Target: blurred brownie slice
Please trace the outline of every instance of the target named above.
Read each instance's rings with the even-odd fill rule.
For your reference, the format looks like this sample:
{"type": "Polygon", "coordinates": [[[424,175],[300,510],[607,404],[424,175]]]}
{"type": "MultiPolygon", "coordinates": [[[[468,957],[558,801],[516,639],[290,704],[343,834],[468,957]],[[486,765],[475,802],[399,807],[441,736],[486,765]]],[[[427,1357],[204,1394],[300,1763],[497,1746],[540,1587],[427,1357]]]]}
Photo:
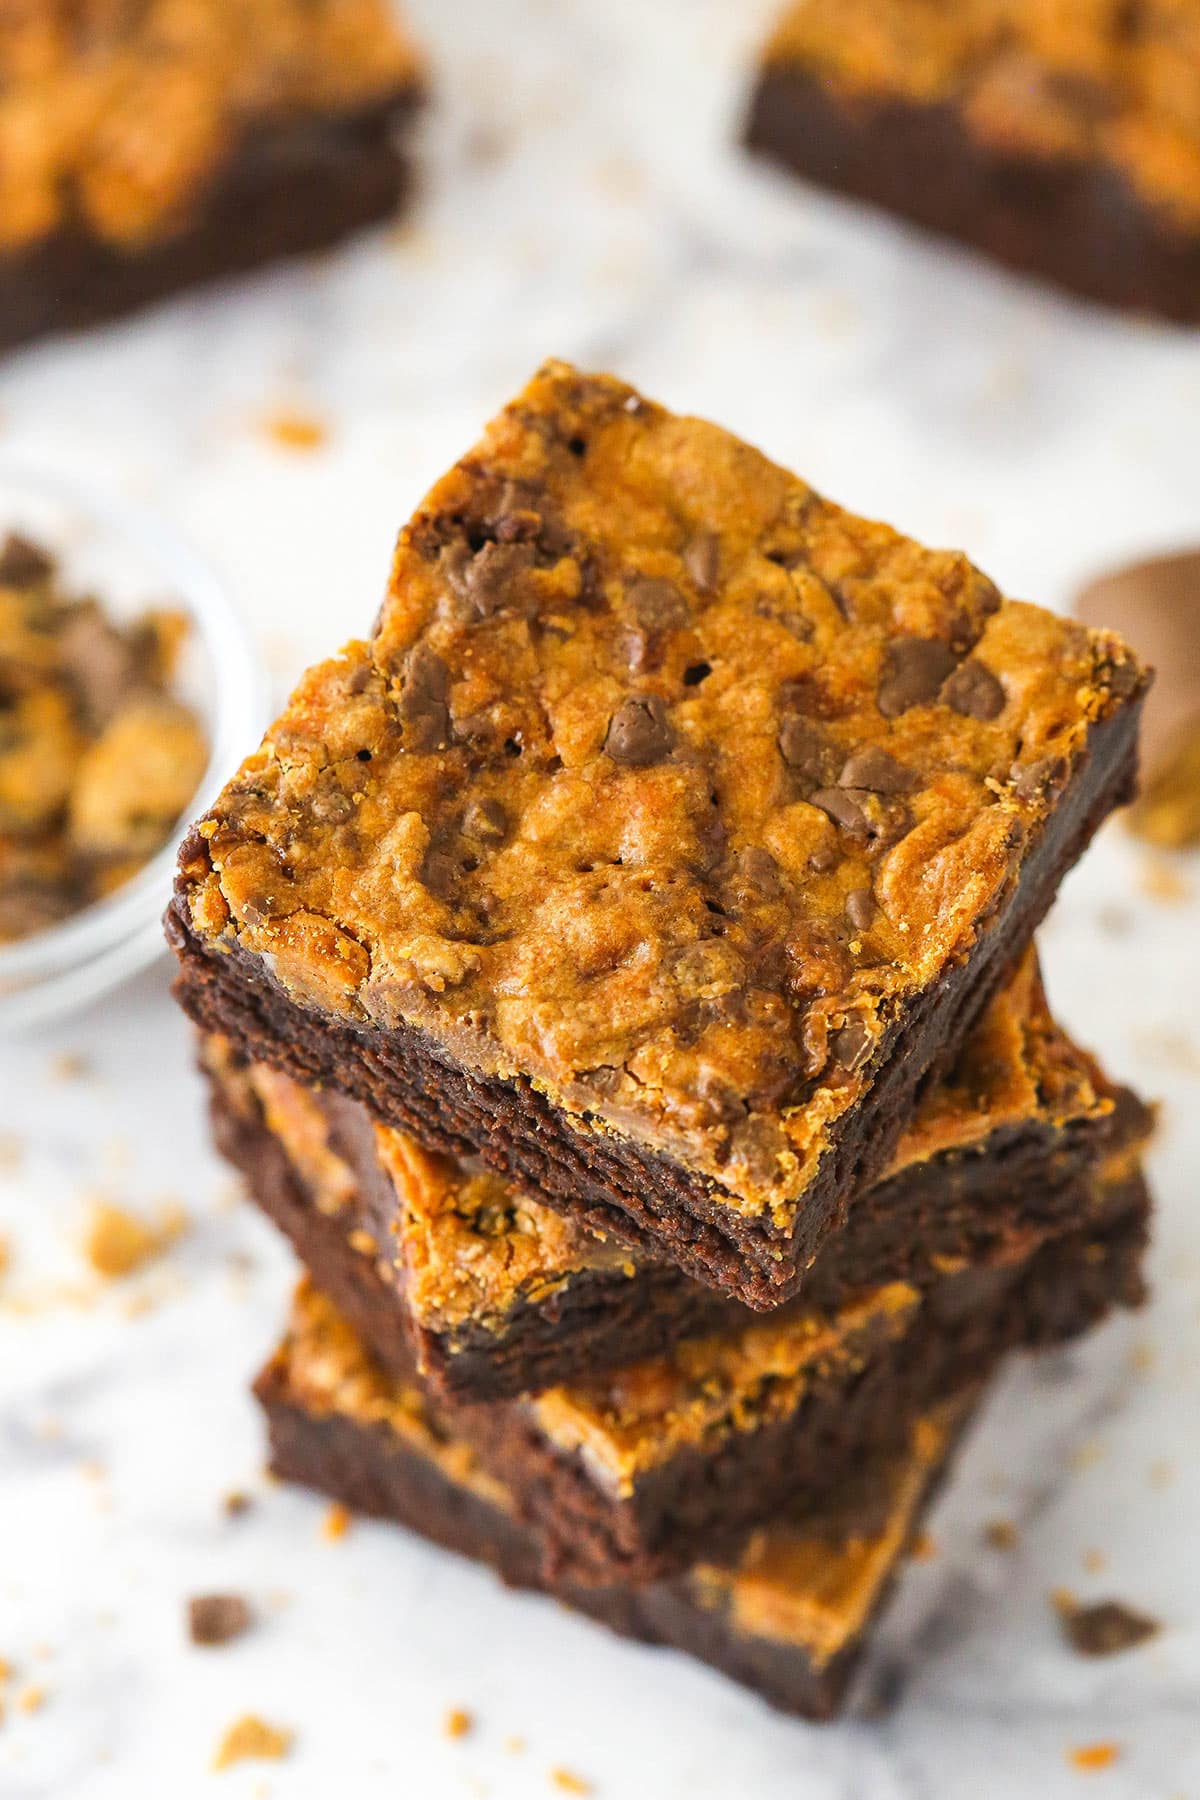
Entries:
{"type": "Polygon", "coordinates": [[[747,130],[749,144],[808,178],[971,244],[999,260],[1104,302],[1191,323],[1200,322],[1200,12],[1192,0],[1151,0],[1062,7],[1035,0],[963,0],[951,7],[924,0],[801,0],[785,8],[765,51],[747,130]]]}
{"type": "MultiPolygon", "coordinates": [[[[540,1391],[661,1353],[689,1334],[750,1323],[742,1305],[688,1279],[677,1268],[594,1237],[483,1165],[433,1156],[404,1134],[375,1124],[360,1105],[330,1091],[310,1091],[265,1065],[240,1066],[223,1040],[209,1039],[203,1049],[218,1145],[247,1176],[250,1191],[311,1261],[308,1226],[313,1212],[338,1221],[346,1238],[377,1263],[381,1305],[372,1347],[387,1367],[405,1371],[415,1347],[422,1376],[450,1398],[489,1400],[540,1391]],[[291,1164],[286,1187],[261,1174],[264,1134],[270,1133],[291,1164]]],[[[795,1306],[834,1308],[859,1292],[899,1279],[927,1289],[953,1270],[989,1257],[1023,1255],[1045,1236],[1087,1219],[1094,1165],[1118,1129],[1115,1092],[1094,1064],[1053,1023],[1031,952],[969,1039],[948,1079],[928,1092],[883,1181],[853,1202],[846,1228],[825,1241],[795,1306]]]]}
{"type": "Polygon", "coordinates": [[[1144,671],[1120,640],[1003,597],[961,554],[934,552],[841,510],[716,426],[673,416],[618,381],[550,363],[434,490],[401,535],[375,635],[304,677],[283,715],[185,843],[168,931],[182,964],[177,994],[199,1024],[301,1081],[338,1087],[435,1152],[478,1156],[584,1226],[675,1262],[690,1275],[765,1310],[788,1298],[858,1192],[885,1173],[931,1069],[945,1069],[993,992],[1014,969],[1061,878],[1107,813],[1132,793],[1144,671]]]}
{"type": "Polygon", "coordinates": [[[120,7],[107,0],[44,0],[39,5],[0,8],[0,349],[49,332],[96,323],[193,284],[322,247],[394,212],[408,183],[401,131],[420,99],[423,78],[418,57],[385,0],[200,0],[182,8],[165,0],[120,7]]]}
{"type": "Polygon", "coordinates": [[[297,1301],[288,1335],[255,1384],[270,1430],[272,1471],[284,1479],[310,1486],[363,1513],[395,1521],[440,1545],[493,1567],[508,1585],[540,1589],[625,1636],[678,1649],[726,1673],[787,1712],[824,1720],[838,1712],[960,1433],[978,1402],[972,1392],[918,1420],[899,1451],[871,1460],[823,1509],[790,1517],[756,1533],[739,1556],[723,1564],[699,1563],[674,1580],[644,1587],[586,1588],[545,1577],[538,1548],[509,1489],[489,1476],[470,1447],[432,1409],[419,1388],[388,1379],[325,1298],[308,1289],[297,1301]]]}

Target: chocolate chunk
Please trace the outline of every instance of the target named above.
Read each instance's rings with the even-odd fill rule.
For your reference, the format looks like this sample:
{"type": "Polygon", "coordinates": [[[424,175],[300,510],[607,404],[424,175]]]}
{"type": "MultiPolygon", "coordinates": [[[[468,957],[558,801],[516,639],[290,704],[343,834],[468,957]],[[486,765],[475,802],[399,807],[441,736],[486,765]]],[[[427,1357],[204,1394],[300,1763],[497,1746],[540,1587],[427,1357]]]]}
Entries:
{"type": "Polygon", "coordinates": [[[397,710],[404,727],[404,742],[407,749],[425,753],[444,748],[449,741],[449,670],[443,659],[424,645],[418,645],[409,657],[397,710]]]}
{"type": "Polygon", "coordinates": [[[869,834],[869,822],[863,807],[850,791],[839,788],[819,789],[810,796],[812,804],[821,809],[842,830],[853,838],[866,838],[869,834]]]}
{"type": "Polygon", "coordinates": [[[875,917],[876,905],[872,889],[863,887],[851,890],[847,895],[845,907],[846,915],[851,925],[857,930],[864,931],[869,929],[875,917]]]}
{"type": "Polygon", "coordinates": [[[869,746],[851,755],[844,765],[838,778],[838,786],[845,788],[861,789],[881,794],[893,794],[909,792],[920,786],[920,777],[900,763],[880,746],[869,746]]]}
{"type": "Polygon", "coordinates": [[[687,574],[701,594],[708,595],[716,589],[719,575],[720,553],[719,539],[714,532],[702,532],[695,535],[684,548],[683,561],[687,574]]]}
{"type": "Polygon", "coordinates": [[[760,846],[750,846],[740,851],[737,858],[737,875],[741,884],[751,897],[774,898],[780,892],[780,872],[778,864],[770,852],[760,846]]]}
{"type": "Polygon", "coordinates": [[[838,859],[836,851],[832,844],[825,844],[817,847],[810,855],[808,859],[808,868],[817,873],[826,873],[836,866],[838,859]]]}
{"type": "Polygon", "coordinates": [[[668,581],[649,578],[637,578],[626,589],[626,600],[639,625],[654,632],[664,632],[681,627],[687,620],[687,609],[681,592],[668,581]]]}
{"type": "Polygon", "coordinates": [[[829,1047],[835,1061],[848,1073],[856,1072],[866,1061],[871,1051],[873,1041],[871,1031],[865,1020],[851,1016],[843,1026],[830,1035],[829,1047]]]}
{"type": "Polygon", "coordinates": [[[888,648],[877,695],[878,709],[885,718],[895,718],[914,706],[932,701],[955,668],[955,660],[948,646],[940,640],[906,636],[895,640],[888,648]]]}
{"type": "Polygon", "coordinates": [[[944,683],[940,698],[958,713],[984,722],[996,719],[1005,708],[1006,695],[1000,682],[990,669],[978,659],[972,657],[966,659],[944,683]]]}
{"type": "Polygon", "coordinates": [[[616,762],[632,766],[647,766],[662,760],[669,754],[673,743],[673,735],[667,719],[665,706],[657,695],[644,694],[630,697],[623,701],[611,717],[603,745],[605,752],[616,762]]]}
{"type": "Polygon", "coordinates": [[[472,557],[464,544],[449,552],[443,562],[451,586],[460,598],[468,602],[478,617],[491,617],[515,597],[514,588],[519,579],[533,564],[533,550],[528,543],[489,541],[472,557]]]}
{"type": "Polygon", "coordinates": [[[1060,784],[1067,774],[1068,764],[1063,756],[1048,756],[1026,766],[1014,763],[1011,774],[1016,797],[1025,802],[1033,802],[1060,784]]]}
{"type": "Polygon", "coordinates": [[[477,797],[469,801],[464,811],[462,826],[462,834],[483,844],[492,845],[502,842],[507,834],[508,824],[506,813],[500,803],[490,797],[477,797]]]}
{"type": "Polygon", "coordinates": [[[54,559],[38,545],[15,531],[8,534],[0,551],[0,585],[17,588],[31,587],[53,576],[55,566],[54,559]]]}
{"type": "Polygon", "coordinates": [[[1158,1621],[1133,1609],[1118,1601],[1108,1600],[1088,1605],[1062,1604],[1059,1608],[1063,1628],[1073,1648],[1082,1655],[1100,1657],[1117,1654],[1142,1644],[1157,1635],[1161,1628],[1158,1621]]]}
{"type": "Polygon", "coordinates": [[[801,777],[811,782],[818,782],[822,779],[827,744],[821,733],[804,719],[794,714],[789,714],[782,722],[778,737],[780,753],[788,767],[801,777]]]}
{"type": "Polygon", "coordinates": [[[188,1605],[189,1634],[193,1643],[202,1646],[222,1646],[243,1634],[252,1624],[252,1613],[245,1599],[237,1594],[215,1594],[190,1598],[188,1605]]]}

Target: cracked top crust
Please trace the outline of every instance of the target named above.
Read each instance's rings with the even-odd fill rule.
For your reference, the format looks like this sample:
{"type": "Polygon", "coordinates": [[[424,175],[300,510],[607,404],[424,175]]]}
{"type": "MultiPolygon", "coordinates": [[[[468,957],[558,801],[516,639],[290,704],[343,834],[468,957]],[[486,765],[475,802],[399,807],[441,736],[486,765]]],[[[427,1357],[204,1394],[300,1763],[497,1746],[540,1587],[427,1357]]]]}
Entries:
{"type": "Polygon", "coordinates": [[[0,248],[16,249],[65,228],[78,228],[130,250],[184,226],[187,213],[245,135],[263,124],[369,104],[420,85],[420,65],[412,45],[398,29],[386,0],[6,0],[0,11],[0,248]]]}
{"type": "MultiPolygon", "coordinates": [[[[601,1269],[635,1275],[643,1262],[624,1247],[599,1240],[496,1173],[428,1153],[400,1131],[376,1125],[377,1153],[396,1190],[394,1242],[374,1246],[403,1285],[405,1303],[426,1328],[452,1332],[466,1325],[502,1333],[517,1306],[539,1304],[583,1272],[601,1269]]],[[[1099,1123],[1113,1114],[1112,1090],[1095,1065],[1056,1025],[1048,1009],[1032,950],[1016,976],[990,1006],[947,1079],[927,1093],[912,1125],[901,1140],[888,1175],[939,1155],[982,1149],[994,1132],[1028,1121],[1059,1129],[1086,1119],[1099,1123]]],[[[216,1038],[204,1041],[203,1057],[230,1102],[238,1106],[241,1086],[248,1083],[264,1117],[323,1212],[330,1216],[353,1210],[354,1173],[332,1147],[330,1123],[316,1098],[289,1078],[260,1064],[239,1068],[216,1038]]]]}
{"type": "Polygon", "coordinates": [[[848,94],[952,107],[961,114],[973,136],[1000,154],[1111,165],[1148,202],[1162,208],[1188,230],[1200,227],[1200,10],[1193,0],[957,0],[801,0],[787,9],[767,47],[766,66],[801,67],[848,94]]]}
{"type": "MultiPolygon", "coordinates": [[[[873,1483],[873,1527],[846,1532],[836,1501],[818,1517],[780,1523],[754,1534],[735,1564],[698,1564],[686,1578],[697,1603],[726,1613],[732,1625],[746,1635],[805,1648],[819,1668],[861,1632],[891,1570],[910,1537],[920,1500],[975,1399],[970,1393],[917,1420],[907,1451],[888,1460],[873,1483]]],[[[340,1416],[373,1430],[388,1429],[460,1487],[509,1516],[515,1511],[511,1494],[483,1470],[474,1452],[433,1417],[419,1389],[389,1379],[331,1304],[306,1278],[296,1291],[287,1335],[264,1373],[266,1382],[278,1381],[286,1401],[317,1417],[340,1416]]]]}
{"type": "Polygon", "coordinates": [[[908,1003],[968,954],[983,924],[1012,896],[1025,851],[1087,750],[1088,730],[1139,694],[1146,676],[1120,639],[1009,601],[959,553],[935,552],[841,510],[716,426],[673,416],[619,382],[550,363],[490,427],[480,445],[438,484],[400,537],[375,636],[308,673],[264,742],[191,835],[181,857],[180,897],[193,931],[210,950],[254,957],[299,1006],[384,1030],[406,1022],[474,1071],[527,1076],[567,1113],[665,1151],[718,1185],[716,1199],[786,1231],[841,1121],[868,1089],[908,1003]]]}

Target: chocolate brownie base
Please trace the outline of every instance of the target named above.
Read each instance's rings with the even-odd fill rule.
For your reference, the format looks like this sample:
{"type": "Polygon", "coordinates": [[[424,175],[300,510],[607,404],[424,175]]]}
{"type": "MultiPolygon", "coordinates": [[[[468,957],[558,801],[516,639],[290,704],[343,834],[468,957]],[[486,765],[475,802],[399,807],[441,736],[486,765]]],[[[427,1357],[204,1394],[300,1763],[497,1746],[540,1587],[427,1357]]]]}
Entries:
{"type": "MultiPolygon", "coordinates": [[[[857,1293],[898,1279],[925,1288],[942,1281],[949,1267],[1023,1257],[1048,1235],[1077,1225],[1089,1215],[1092,1168],[1101,1150],[1141,1140],[1150,1129],[1147,1111],[1125,1090],[1109,1116],[1083,1116],[1056,1127],[1045,1117],[995,1129],[978,1148],[948,1152],[904,1168],[854,1203],[846,1230],[828,1239],[805,1282],[803,1305],[830,1311],[857,1293]]],[[[422,1377],[448,1399],[486,1401],[509,1398],[580,1380],[665,1352],[686,1336],[747,1325],[750,1315],[739,1303],[691,1281],[671,1265],[646,1261],[580,1267],[550,1291],[522,1299],[500,1321],[471,1319],[441,1329],[423,1320],[406,1298],[404,1268],[381,1251],[378,1284],[391,1289],[396,1318],[390,1331],[382,1318],[371,1335],[385,1364],[403,1373],[414,1345],[422,1377]],[[394,1341],[401,1346],[399,1364],[387,1348],[394,1341]]],[[[223,1154],[245,1175],[251,1193],[309,1261],[320,1251],[309,1244],[309,1219],[321,1210],[319,1199],[293,1164],[284,1180],[263,1140],[272,1137],[252,1088],[243,1080],[234,1087],[208,1067],[214,1135],[223,1154]]],[[[379,1160],[375,1130],[364,1108],[328,1091],[313,1095],[328,1122],[331,1147],[353,1175],[354,1189],[341,1214],[347,1230],[363,1232],[386,1251],[394,1242],[397,1190],[379,1160]]],[[[388,1296],[371,1288],[377,1310],[384,1311],[388,1296]]]]}
{"type": "MultiPolygon", "coordinates": [[[[973,1401],[951,1420],[947,1436],[919,1469],[867,1603],[833,1649],[740,1621],[728,1601],[726,1573],[717,1571],[717,1583],[688,1577],[643,1588],[590,1589],[545,1581],[536,1542],[508,1508],[484,1496],[399,1438],[385,1423],[368,1424],[344,1413],[312,1411],[291,1388],[285,1349],[265,1368],[254,1389],[268,1420],[272,1471],[281,1478],[318,1490],[359,1513],[396,1522],[436,1544],[493,1568],[507,1585],[546,1592],[624,1637],[679,1650],[721,1671],[784,1712],[827,1721],[842,1709],[861,1661],[903,1567],[904,1558],[943,1479],[973,1401]]],[[[832,1516],[803,1521],[805,1533],[827,1542],[830,1562],[847,1552],[843,1537],[848,1523],[840,1506],[832,1516]]],[[[817,1612],[836,1621],[838,1585],[825,1568],[813,1596],[817,1612]]],[[[869,1516],[853,1529],[869,1533],[887,1522],[869,1516]]],[[[872,1464],[866,1486],[872,1496],[879,1488],[879,1470],[872,1464]]]]}
{"type": "MultiPolygon", "coordinates": [[[[820,1501],[870,1450],[886,1450],[902,1439],[915,1415],[931,1403],[984,1377],[1007,1349],[1058,1342],[1085,1330],[1115,1304],[1137,1305],[1142,1296],[1140,1267],[1149,1203],[1140,1174],[1126,1175],[1098,1199],[1091,1228],[1056,1239],[1022,1262],[984,1266],[949,1277],[927,1297],[911,1326],[900,1334],[815,1367],[797,1406],[751,1430],[735,1430],[699,1447],[686,1445],[621,1495],[601,1484],[580,1452],[561,1450],[545,1433],[531,1403],[515,1401],[455,1407],[450,1415],[491,1474],[513,1491],[519,1511],[542,1544],[547,1578],[601,1586],[656,1581],[698,1559],[736,1552],[748,1532],[781,1508],[820,1501]]],[[[312,1207],[277,1141],[263,1129],[249,1167],[256,1200],[290,1237],[311,1273],[393,1379],[418,1382],[417,1357],[393,1286],[379,1273],[373,1256],[353,1247],[342,1224],[312,1207]]],[[[224,1132],[242,1129],[236,1115],[217,1111],[223,1149],[233,1147],[224,1132]]]]}
{"type": "Polygon", "coordinates": [[[7,350],[40,336],[102,323],[190,287],[324,248],[396,212],[409,186],[408,162],[400,144],[403,131],[421,98],[419,87],[413,86],[339,116],[325,114],[264,127],[246,136],[196,206],[193,218],[173,235],[127,252],[74,224],[24,249],[0,257],[0,350],[7,350]]]}
{"type": "Polygon", "coordinates": [[[814,182],[875,205],[972,246],[1010,267],[1040,276],[1082,296],[1189,324],[1200,322],[1200,236],[1173,228],[1168,217],[1148,205],[1114,169],[1080,160],[1004,155],[978,142],[953,106],[842,96],[805,69],[767,67],[754,97],[746,131],[746,144],[814,182]]]}
{"type": "Polygon", "coordinates": [[[167,913],[166,932],[181,965],[174,993],[197,1025],[228,1038],[247,1059],[269,1063],[306,1085],[336,1087],[435,1152],[481,1158],[587,1228],[670,1260],[691,1277],[763,1311],[797,1294],[823,1240],[846,1223],[850,1198],[882,1175],[927,1081],[945,1073],[990,998],[1015,967],[1066,874],[1110,812],[1133,797],[1141,688],[1117,712],[1089,730],[1088,749],[1024,859],[1019,879],[999,915],[983,923],[971,954],[894,1021],[878,1052],[879,1072],[860,1104],[844,1117],[833,1150],[823,1159],[794,1230],[782,1233],[766,1215],[746,1216],[716,1197],[711,1180],[614,1132],[585,1126],[526,1079],[485,1075],[447,1061],[445,1050],[428,1034],[401,1022],[388,1032],[317,1015],[291,1001],[265,972],[263,962],[234,948],[207,951],[191,930],[185,897],[178,894],[167,913]]]}

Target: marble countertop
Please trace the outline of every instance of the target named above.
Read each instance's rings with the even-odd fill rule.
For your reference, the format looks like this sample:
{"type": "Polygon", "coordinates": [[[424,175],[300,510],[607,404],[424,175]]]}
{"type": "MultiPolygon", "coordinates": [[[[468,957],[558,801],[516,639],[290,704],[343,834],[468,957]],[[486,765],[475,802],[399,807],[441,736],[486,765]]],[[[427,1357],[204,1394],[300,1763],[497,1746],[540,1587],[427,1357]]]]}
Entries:
{"type": "MultiPolygon", "coordinates": [[[[293,1267],[208,1149],[187,1029],[170,1004],[165,962],[94,1010],[0,1050],[0,1223],[12,1260],[0,1283],[0,1657],[13,1666],[0,1738],[2,1800],[135,1800],[141,1796],[538,1796],[566,1768],[605,1800],[753,1795],[759,1800],[1103,1795],[1108,1800],[1200,1795],[1200,1212],[1200,902],[1194,861],[1161,869],[1117,826],[1068,882],[1043,938],[1051,994],[1064,1020],[1123,1076],[1164,1101],[1152,1168],[1159,1205],[1149,1310],[1005,1378],[975,1432],[887,1628],[887,1657],[906,1677],[892,1712],[819,1730],[791,1722],[683,1658],[631,1647],[390,1530],[358,1523],[336,1541],[322,1535],[322,1504],[264,1480],[262,1430],[246,1386],[280,1330],[293,1267]],[[161,1260],[123,1282],[99,1282],[79,1255],[81,1224],[97,1194],[135,1210],[182,1204],[189,1226],[161,1260]],[[1163,1621],[1155,1641],[1122,1658],[1086,1661],[1065,1647],[1048,1597],[1063,1586],[1083,1598],[1118,1597],[1163,1621]],[[247,1594],[258,1622],[235,1646],[203,1652],[185,1641],[187,1596],[222,1589],[247,1594]],[[222,1730],[247,1710],[296,1732],[287,1759],[210,1773],[222,1730]],[[1080,1773],[1068,1752],[1099,1741],[1119,1747],[1107,1770],[1080,1773]],[[984,1528],[999,1517],[1017,1527],[1014,1549],[988,1548],[984,1528]],[[456,1740],[443,1727],[454,1706],[476,1722],[456,1740]],[[253,1503],[231,1520],[222,1497],[237,1488],[253,1503]]],[[[419,202],[404,224],[320,265],[176,305],[92,338],[38,348],[0,369],[0,454],[106,484],[159,510],[206,552],[250,621],[276,687],[371,619],[396,525],[492,411],[547,353],[617,369],[672,405],[718,417],[838,499],[934,542],[960,543],[1009,590],[1061,606],[1083,576],[1112,559],[1200,535],[1200,337],[1107,316],[1018,282],[746,164],[731,146],[768,0],[411,0],[409,10],[431,51],[437,100],[422,130],[419,202]],[[325,441],[306,453],[284,448],[268,427],[281,408],[320,422],[325,441]]]]}

